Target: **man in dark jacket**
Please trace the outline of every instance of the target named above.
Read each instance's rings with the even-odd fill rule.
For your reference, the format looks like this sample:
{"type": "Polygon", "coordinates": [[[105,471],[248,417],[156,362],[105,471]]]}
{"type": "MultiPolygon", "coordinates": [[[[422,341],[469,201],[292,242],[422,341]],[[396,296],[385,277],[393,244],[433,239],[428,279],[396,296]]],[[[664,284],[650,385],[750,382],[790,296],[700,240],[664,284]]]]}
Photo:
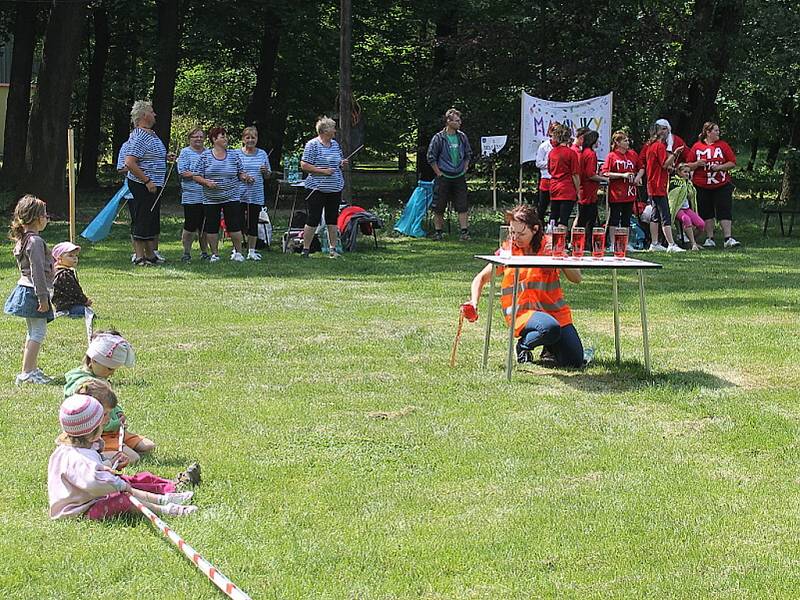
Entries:
{"type": "Polygon", "coordinates": [[[432,210],[434,214],[435,240],[443,240],[444,213],[449,201],[452,202],[454,208],[458,213],[461,232],[460,240],[469,240],[468,221],[468,209],[466,175],[472,155],[472,151],[467,137],[461,130],[461,113],[452,107],[445,113],[446,127],[432,137],[427,153],[427,159],[437,176],[433,194],[432,210]]]}

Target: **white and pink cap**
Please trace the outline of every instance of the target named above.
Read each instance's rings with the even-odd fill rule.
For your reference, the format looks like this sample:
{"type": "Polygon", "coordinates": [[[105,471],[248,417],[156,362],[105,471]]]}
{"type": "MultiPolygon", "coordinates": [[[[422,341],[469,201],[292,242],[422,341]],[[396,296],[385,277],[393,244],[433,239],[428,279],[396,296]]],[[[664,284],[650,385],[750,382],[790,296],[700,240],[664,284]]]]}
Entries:
{"type": "Polygon", "coordinates": [[[103,408],[99,401],[91,396],[80,394],[75,394],[65,399],[60,408],[59,419],[64,433],[73,436],[81,436],[89,434],[99,426],[103,418],[103,408]]]}

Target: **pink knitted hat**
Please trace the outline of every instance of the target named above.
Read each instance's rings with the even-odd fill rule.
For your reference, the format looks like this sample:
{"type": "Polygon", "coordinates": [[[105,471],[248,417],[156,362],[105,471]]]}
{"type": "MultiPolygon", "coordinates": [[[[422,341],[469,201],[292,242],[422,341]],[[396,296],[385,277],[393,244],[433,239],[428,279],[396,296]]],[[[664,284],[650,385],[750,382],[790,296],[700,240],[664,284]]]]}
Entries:
{"type": "Polygon", "coordinates": [[[67,434],[73,436],[81,436],[86,435],[95,430],[101,424],[103,417],[103,409],[101,404],[94,398],[90,396],[82,394],[75,394],[65,399],[60,408],[59,418],[63,431],[67,434]]]}

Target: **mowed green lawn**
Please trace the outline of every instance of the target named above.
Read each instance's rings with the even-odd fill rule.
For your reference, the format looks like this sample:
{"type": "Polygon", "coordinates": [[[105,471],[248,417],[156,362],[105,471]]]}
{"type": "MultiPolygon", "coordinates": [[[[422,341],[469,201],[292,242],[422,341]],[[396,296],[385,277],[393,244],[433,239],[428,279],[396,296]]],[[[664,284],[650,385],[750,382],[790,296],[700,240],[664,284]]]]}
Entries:
{"type": "MultiPolygon", "coordinates": [[[[263,263],[179,264],[178,221],[165,222],[163,250],[171,261],[162,268],[132,268],[124,225],[117,225],[111,240],[84,249],[78,274],[101,316],[100,327],[118,327],[136,348],[137,365],[112,379],[133,429],[157,441],[157,451],[135,467],[171,477],[194,459],[202,463],[204,481],[197,491],[198,515],[168,519],[180,535],[254,598],[374,599],[635,598],[797,598],[800,594],[800,405],[800,249],[797,238],[761,237],[752,213],[750,225],[736,224],[744,249],[654,256],[666,268],[647,275],[653,375],[643,374],[636,278],[621,274],[623,366],[615,365],[609,272],[587,272],[582,285],[563,284],[582,338],[597,348],[597,361],[585,372],[553,371],[534,365],[516,371],[511,385],[504,378],[505,329],[497,315],[488,371],[479,369],[485,312],[477,325],[466,324],[455,370],[447,365],[460,305],[480,264],[471,255],[493,250],[497,224],[484,222],[470,244],[382,237],[379,251],[362,242],[361,251],[337,261],[267,252],[263,263]]],[[[25,324],[5,315],[0,333],[0,598],[221,598],[221,593],[145,520],[51,522],[47,517],[46,466],[57,431],[61,386],[15,388],[25,324]]],[[[40,363],[47,373],[60,375],[80,362],[86,343],[81,322],[60,319],[50,326],[40,363]]],[[[8,242],[0,247],[3,294],[9,293],[17,277],[8,242]]],[[[52,244],[65,238],[65,224],[50,225],[44,236],[52,244]]]]}

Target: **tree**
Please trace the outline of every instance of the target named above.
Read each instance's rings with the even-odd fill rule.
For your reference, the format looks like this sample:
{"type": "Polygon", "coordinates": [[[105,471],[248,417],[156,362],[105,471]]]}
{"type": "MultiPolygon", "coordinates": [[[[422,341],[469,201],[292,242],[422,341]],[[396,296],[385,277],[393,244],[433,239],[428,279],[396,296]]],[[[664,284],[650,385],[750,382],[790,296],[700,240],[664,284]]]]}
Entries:
{"type": "Polygon", "coordinates": [[[100,145],[101,123],[101,114],[105,88],[103,84],[109,52],[109,35],[107,10],[105,4],[101,4],[92,9],[92,18],[94,26],[94,44],[88,80],[86,108],[83,126],[84,131],[81,155],[81,163],[77,181],[78,186],[84,188],[90,188],[98,186],[97,175],[97,167],[100,145]]]}
{"type": "Polygon", "coordinates": [[[16,2],[16,12],[13,32],[14,40],[8,96],[7,100],[4,141],[2,179],[4,188],[15,189],[26,177],[25,151],[27,139],[33,60],[38,35],[37,18],[39,11],[37,4],[25,2],[16,2]]]}
{"type": "MultiPolygon", "coordinates": [[[[352,42],[352,7],[351,0],[340,0],[340,36],[339,59],[339,140],[344,157],[350,154],[351,148],[352,98],[351,64],[352,42]]],[[[348,166],[345,170],[344,187],[342,194],[342,202],[350,205],[351,197],[351,180],[350,175],[351,170],[348,166]]]]}
{"type": "Polygon", "coordinates": [[[65,175],[67,127],[69,123],[71,94],[89,9],[83,4],[64,0],[55,0],[51,8],[45,35],[43,58],[31,112],[26,154],[26,158],[30,174],[24,189],[46,199],[55,210],[66,210],[66,198],[64,186],[65,175]]]}
{"type": "Polygon", "coordinates": [[[155,79],[153,95],[153,107],[157,116],[154,130],[166,147],[170,147],[171,124],[178,64],[178,54],[180,42],[180,30],[179,17],[180,11],[179,0],[161,0],[157,3],[158,23],[158,52],[155,58],[155,79]]]}

